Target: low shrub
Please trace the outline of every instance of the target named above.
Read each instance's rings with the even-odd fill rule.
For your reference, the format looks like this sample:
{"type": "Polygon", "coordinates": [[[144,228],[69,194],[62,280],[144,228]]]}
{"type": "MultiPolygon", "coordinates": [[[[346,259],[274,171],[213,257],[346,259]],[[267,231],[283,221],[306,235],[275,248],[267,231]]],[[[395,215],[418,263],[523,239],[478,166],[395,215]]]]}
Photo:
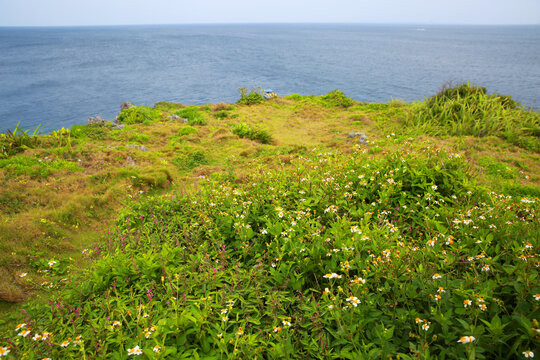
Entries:
{"type": "Polygon", "coordinates": [[[319,97],[324,103],[324,104],[330,107],[340,107],[347,108],[355,104],[355,101],[347,97],[342,91],[338,90],[333,90],[327,94],[319,97]]]}
{"type": "Polygon", "coordinates": [[[195,133],[197,132],[197,129],[194,127],[188,125],[181,128],[178,132],[178,136],[183,136],[195,133]]]}
{"type": "Polygon", "coordinates": [[[96,140],[106,140],[110,131],[110,127],[105,124],[89,124],[87,125],[72,125],[70,132],[72,137],[76,139],[88,139],[88,138],[96,140]]]}
{"type": "Polygon", "coordinates": [[[179,170],[184,171],[190,171],[197,167],[209,163],[203,150],[194,150],[186,153],[179,154],[173,158],[172,162],[177,166],[179,170]]]}
{"type": "Polygon", "coordinates": [[[271,135],[265,130],[252,127],[252,126],[246,123],[241,123],[237,124],[231,124],[232,129],[232,133],[242,138],[248,138],[260,142],[264,144],[268,144],[272,139],[271,135]]]}
{"type": "Polygon", "coordinates": [[[295,101],[299,101],[305,98],[304,97],[304,96],[297,94],[292,94],[285,96],[285,99],[293,100],[295,101]]]}
{"type": "Polygon", "coordinates": [[[202,113],[199,111],[197,106],[189,106],[185,108],[176,112],[175,114],[179,116],[188,120],[188,124],[191,125],[205,125],[206,121],[202,113]]]}
{"type": "Polygon", "coordinates": [[[256,87],[249,90],[247,88],[243,87],[238,89],[238,90],[240,94],[240,98],[237,102],[237,104],[250,105],[254,104],[263,103],[265,100],[264,95],[263,97],[261,88],[256,87]]]}
{"type": "Polygon", "coordinates": [[[131,108],[122,110],[118,117],[118,121],[128,125],[133,124],[145,123],[146,122],[151,124],[152,122],[161,118],[163,113],[159,110],[150,107],[144,106],[137,106],[131,108]]]}
{"type": "Polygon", "coordinates": [[[214,113],[213,114],[214,117],[221,120],[227,118],[229,116],[229,112],[224,110],[220,111],[218,111],[214,113]]]}

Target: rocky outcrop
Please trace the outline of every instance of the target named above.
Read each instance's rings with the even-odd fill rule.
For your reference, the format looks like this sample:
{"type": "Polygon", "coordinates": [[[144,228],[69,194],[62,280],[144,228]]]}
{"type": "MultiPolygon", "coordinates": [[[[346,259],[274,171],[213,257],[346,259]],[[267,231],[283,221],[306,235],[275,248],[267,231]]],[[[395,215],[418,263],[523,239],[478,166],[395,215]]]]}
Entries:
{"type": "Polygon", "coordinates": [[[130,109],[130,108],[134,107],[134,104],[131,103],[126,101],[127,102],[122,103],[120,107],[121,111],[126,109],[130,109]]]}
{"type": "Polygon", "coordinates": [[[101,116],[98,116],[94,117],[90,117],[88,120],[88,125],[99,124],[104,124],[107,122],[101,116]]]}

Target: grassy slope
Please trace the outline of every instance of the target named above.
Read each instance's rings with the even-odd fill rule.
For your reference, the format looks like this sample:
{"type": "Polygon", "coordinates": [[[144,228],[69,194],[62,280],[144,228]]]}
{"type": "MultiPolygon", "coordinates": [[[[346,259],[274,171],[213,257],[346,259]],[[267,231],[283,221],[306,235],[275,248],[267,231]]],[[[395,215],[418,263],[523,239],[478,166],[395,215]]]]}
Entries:
{"type": "MultiPolygon", "coordinates": [[[[117,131],[105,130],[90,136],[72,139],[71,146],[55,146],[51,139],[44,138],[41,146],[27,150],[12,161],[14,167],[5,166],[0,169],[0,179],[3,191],[0,195],[0,208],[3,214],[0,226],[0,295],[4,309],[12,310],[31,294],[41,294],[42,285],[66,275],[61,271],[52,276],[41,271],[48,261],[54,260],[67,265],[67,271],[86,266],[80,251],[93,245],[114,222],[117,212],[127,199],[144,198],[147,194],[195,191],[202,177],[215,173],[222,173],[240,181],[253,161],[266,163],[269,168],[286,166],[291,156],[306,153],[314,147],[350,151],[351,143],[345,136],[352,131],[367,132],[370,141],[381,140],[380,145],[370,147],[374,157],[381,157],[394,149],[392,132],[401,139],[414,135],[414,143],[431,144],[464,155],[479,183],[489,184],[492,189],[524,196],[538,197],[540,180],[540,155],[536,152],[519,148],[497,137],[482,138],[463,136],[439,138],[411,132],[402,125],[410,104],[355,104],[347,108],[330,106],[316,98],[293,99],[280,98],[258,105],[234,107],[225,119],[217,119],[212,115],[221,108],[211,105],[199,108],[207,122],[205,126],[195,126],[196,133],[178,136],[178,132],[189,125],[168,119],[168,115],[181,108],[172,105],[163,111],[163,118],[150,125],[136,124],[117,131]],[[246,139],[241,139],[230,133],[230,125],[241,122],[261,126],[273,136],[273,143],[265,145],[246,139]],[[65,158],[80,167],[80,171],[52,169],[47,176],[35,174],[38,164],[25,165],[22,157],[41,159],[43,163],[65,158]],[[149,148],[148,152],[127,148],[125,144],[140,144],[149,148]],[[126,156],[131,156],[137,165],[131,166],[126,164],[126,156]],[[204,159],[190,156],[202,150],[204,159]],[[15,169],[22,169],[15,175],[15,169]]],[[[1,321],[11,321],[9,315],[1,321]]]]}
{"type": "MultiPolygon", "coordinates": [[[[321,106],[318,102],[308,98],[297,101],[280,98],[264,104],[236,107],[225,120],[214,119],[210,105],[204,112],[209,124],[205,126],[196,126],[197,132],[181,137],[176,144],[171,146],[170,138],[186,125],[177,121],[167,121],[166,116],[178,109],[173,106],[164,113],[164,119],[151,125],[131,125],[120,131],[106,130],[93,138],[74,140],[72,152],[63,147],[49,146],[26,151],[21,155],[41,159],[68,158],[83,168],[81,172],[58,171],[46,177],[14,174],[9,168],[0,169],[0,180],[3,186],[0,203],[3,216],[0,225],[0,289],[0,299],[15,303],[23,300],[26,293],[43,280],[41,274],[30,271],[29,277],[21,279],[16,275],[29,271],[36,260],[70,256],[77,259],[81,250],[93,244],[103,229],[110,225],[123,201],[129,197],[140,197],[139,191],[165,191],[195,188],[199,176],[218,171],[242,172],[245,163],[256,157],[269,157],[315,146],[338,148],[347,146],[346,134],[353,131],[365,131],[371,140],[380,139],[392,132],[408,135],[399,123],[407,111],[408,105],[360,104],[347,108],[321,106]],[[247,139],[241,139],[231,134],[229,124],[244,122],[265,127],[275,140],[271,145],[263,145],[247,139]],[[171,161],[179,154],[192,152],[197,149],[205,150],[207,164],[190,169],[180,169],[171,161]],[[143,152],[122,146],[131,143],[145,145],[151,151],[143,152]],[[136,162],[136,167],[128,166],[124,160],[130,155],[136,162]],[[164,173],[171,177],[171,185],[164,181],[164,173]],[[135,181],[131,176],[140,176],[143,180],[135,181]]],[[[445,147],[465,153],[480,181],[497,185],[502,189],[521,185],[535,188],[539,181],[540,165],[538,153],[518,148],[498,138],[448,137],[441,141],[445,147]]],[[[442,144],[439,138],[431,138],[434,143],[442,144]]],[[[22,170],[30,173],[30,167],[22,170]]],[[[430,139],[421,135],[420,139],[430,139]]]]}

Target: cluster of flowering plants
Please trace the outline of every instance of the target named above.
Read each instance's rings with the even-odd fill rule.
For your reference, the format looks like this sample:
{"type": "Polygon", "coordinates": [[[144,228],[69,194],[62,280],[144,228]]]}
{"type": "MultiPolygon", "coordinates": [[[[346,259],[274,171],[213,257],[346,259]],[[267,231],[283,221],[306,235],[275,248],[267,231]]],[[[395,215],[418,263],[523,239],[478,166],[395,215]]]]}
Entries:
{"type": "Polygon", "coordinates": [[[54,296],[49,307],[28,310],[24,326],[12,331],[1,346],[1,357],[99,358],[240,359],[325,358],[478,359],[531,357],[540,345],[538,259],[538,199],[509,197],[474,185],[467,173],[467,163],[459,156],[428,147],[415,150],[407,142],[401,150],[376,158],[357,146],[349,153],[328,152],[292,157],[290,167],[273,171],[262,165],[237,183],[220,176],[208,179],[197,194],[163,195],[132,203],[118,216],[116,232],[92,252],[99,255],[90,270],[54,296]]]}

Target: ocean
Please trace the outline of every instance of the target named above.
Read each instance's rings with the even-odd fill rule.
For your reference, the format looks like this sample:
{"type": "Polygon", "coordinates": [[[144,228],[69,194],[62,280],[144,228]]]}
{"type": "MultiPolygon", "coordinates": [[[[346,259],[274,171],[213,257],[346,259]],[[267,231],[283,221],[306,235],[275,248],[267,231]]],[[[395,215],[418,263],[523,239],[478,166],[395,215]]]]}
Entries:
{"type": "Polygon", "coordinates": [[[281,97],[292,93],[321,95],[338,88],[353,99],[364,102],[384,102],[398,98],[407,101],[420,100],[436,93],[444,82],[469,82],[486,87],[492,93],[507,94],[528,107],[540,108],[540,26],[462,26],[323,24],[254,24],[250,25],[185,25],[27,28],[0,28],[0,131],[14,128],[19,121],[23,129],[33,129],[39,125],[42,133],[87,122],[88,117],[99,115],[106,119],[114,119],[125,100],[140,105],[152,105],[159,100],[195,104],[234,102],[239,98],[238,87],[272,88],[281,97]]]}

